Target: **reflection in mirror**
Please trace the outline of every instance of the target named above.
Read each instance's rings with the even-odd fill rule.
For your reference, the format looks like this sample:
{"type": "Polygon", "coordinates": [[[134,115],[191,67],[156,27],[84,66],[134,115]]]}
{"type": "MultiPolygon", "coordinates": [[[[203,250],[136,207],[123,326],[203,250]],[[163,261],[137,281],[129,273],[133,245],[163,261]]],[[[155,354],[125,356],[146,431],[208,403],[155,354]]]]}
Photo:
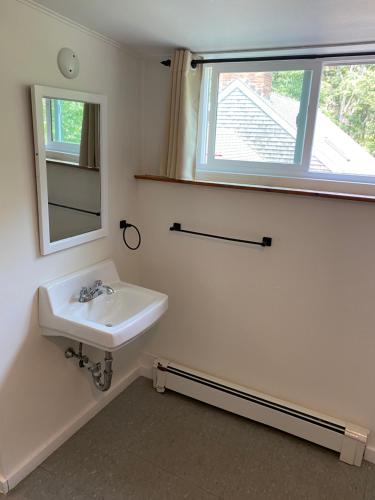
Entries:
{"type": "Polygon", "coordinates": [[[100,105],[92,103],[43,97],[42,101],[43,109],[44,141],[47,175],[50,242],[53,242],[97,230],[101,228],[100,149],[100,105]]]}

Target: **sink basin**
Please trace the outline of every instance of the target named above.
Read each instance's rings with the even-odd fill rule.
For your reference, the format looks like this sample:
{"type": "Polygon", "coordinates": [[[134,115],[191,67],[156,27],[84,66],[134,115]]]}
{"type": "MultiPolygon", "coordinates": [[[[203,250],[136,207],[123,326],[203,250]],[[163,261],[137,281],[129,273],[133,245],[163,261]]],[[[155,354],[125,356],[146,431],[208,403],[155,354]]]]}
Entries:
{"type": "Polygon", "coordinates": [[[108,351],[114,351],[122,347],[140,335],[157,322],[167,309],[168,305],[168,298],[165,294],[120,281],[117,271],[113,262],[108,260],[47,283],[39,288],[39,317],[43,335],[50,336],[62,336],[108,351]],[[103,294],[83,304],[78,301],[80,289],[84,286],[91,286],[95,280],[102,280],[104,284],[112,287],[116,291],[112,294],[103,294]]]}

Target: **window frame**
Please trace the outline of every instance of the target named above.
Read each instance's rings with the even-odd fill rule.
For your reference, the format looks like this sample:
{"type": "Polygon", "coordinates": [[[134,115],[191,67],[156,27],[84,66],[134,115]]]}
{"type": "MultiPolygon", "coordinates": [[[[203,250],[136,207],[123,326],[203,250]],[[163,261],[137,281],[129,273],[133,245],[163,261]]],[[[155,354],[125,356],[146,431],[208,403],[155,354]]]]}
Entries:
{"type": "MultiPolygon", "coordinates": [[[[202,180],[210,180],[216,182],[231,182],[251,184],[285,185],[286,182],[297,187],[320,189],[325,181],[329,181],[329,189],[342,191],[344,185],[357,184],[373,184],[375,193],[375,175],[341,174],[309,171],[313,151],[316,123],[319,106],[320,89],[323,70],[325,66],[358,64],[375,64],[375,56],[361,56],[347,57],[284,60],[219,63],[203,65],[203,71],[199,115],[197,149],[197,161],[196,178],[202,180]],[[254,162],[214,159],[214,150],[216,135],[219,73],[270,71],[281,71],[283,70],[308,70],[312,71],[310,90],[306,111],[305,131],[300,164],[260,162],[254,162]]],[[[305,97],[302,93],[300,102],[305,97]]]]}
{"type": "MultiPolygon", "coordinates": [[[[80,144],[71,143],[53,140],[53,126],[52,117],[51,98],[45,98],[46,104],[46,121],[47,141],[45,145],[46,151],[49,159],[58,161],[59,160],[75,164],[79,162],[80,148],[80,144]]],[[[59,100],[55,100],[56,102],[59,100]]]]}

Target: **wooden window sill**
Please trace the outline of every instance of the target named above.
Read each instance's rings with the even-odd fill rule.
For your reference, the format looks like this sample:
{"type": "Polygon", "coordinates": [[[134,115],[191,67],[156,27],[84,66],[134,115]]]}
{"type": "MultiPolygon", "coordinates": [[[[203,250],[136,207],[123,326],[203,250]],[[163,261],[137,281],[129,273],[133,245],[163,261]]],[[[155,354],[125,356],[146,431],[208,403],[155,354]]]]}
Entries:
{"type": "Polygon", "coordinates": [[[354,201],[360,202],[375,203],[375,196],[324,191],[300,189],[254,185],[250,185],[230,183],[221,183],[204,181],[186,180],[173,179],[167,177],[151,175],[135,175],[135,179],[142,180],[180,184],[218,188],[242,190],[283,194],[300,196],[315,197],[334,199],[354,201]]]}

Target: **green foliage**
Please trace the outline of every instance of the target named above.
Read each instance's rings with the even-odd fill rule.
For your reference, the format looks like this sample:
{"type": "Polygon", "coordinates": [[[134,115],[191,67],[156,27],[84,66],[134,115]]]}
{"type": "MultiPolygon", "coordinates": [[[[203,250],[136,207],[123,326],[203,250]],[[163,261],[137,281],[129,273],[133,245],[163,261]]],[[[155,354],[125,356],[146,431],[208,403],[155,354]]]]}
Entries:
{"type": "Polygon", "coordinates": [[[60,142],[79,144],[81,141],[81,135],[84,103],[80,102],[64,100],[60,100],[59,104],[61,119],[60,123],[61,125],[61,129],[60,134],[58,129],[59,125],[54,114],[58,111],[55,106],[52,106],[53,131],[54,139],[60,142]]]}
{"type": "MultiPolygon", "coordinates": [[[[319,109],[344,131],[375,157],[375,65],[371,64],[351,65],[325,66],[323,71],[320,95],[319,109]]],[[[300,100],[304,71],[281,71],[273,73],[273,79],[272,84],[274,92],[298,100],[300,100]]]]}
{"type": "Polygon", "coordinates": [[[277,93],[294,99],[299,101],[301,97],[302,85],[303,85],[304,71],[299,70],[295,71],[280,71],[272,73],[272,87],[273,91],[277,93]]]}
{"type": "Polygon", "coordinates": [[[320,98],[320,109],[343,130],[372,154],[375,155],[375,65],[365,64],[361,65],[352,65],[326,66],[323,73],[320,98]]]}

